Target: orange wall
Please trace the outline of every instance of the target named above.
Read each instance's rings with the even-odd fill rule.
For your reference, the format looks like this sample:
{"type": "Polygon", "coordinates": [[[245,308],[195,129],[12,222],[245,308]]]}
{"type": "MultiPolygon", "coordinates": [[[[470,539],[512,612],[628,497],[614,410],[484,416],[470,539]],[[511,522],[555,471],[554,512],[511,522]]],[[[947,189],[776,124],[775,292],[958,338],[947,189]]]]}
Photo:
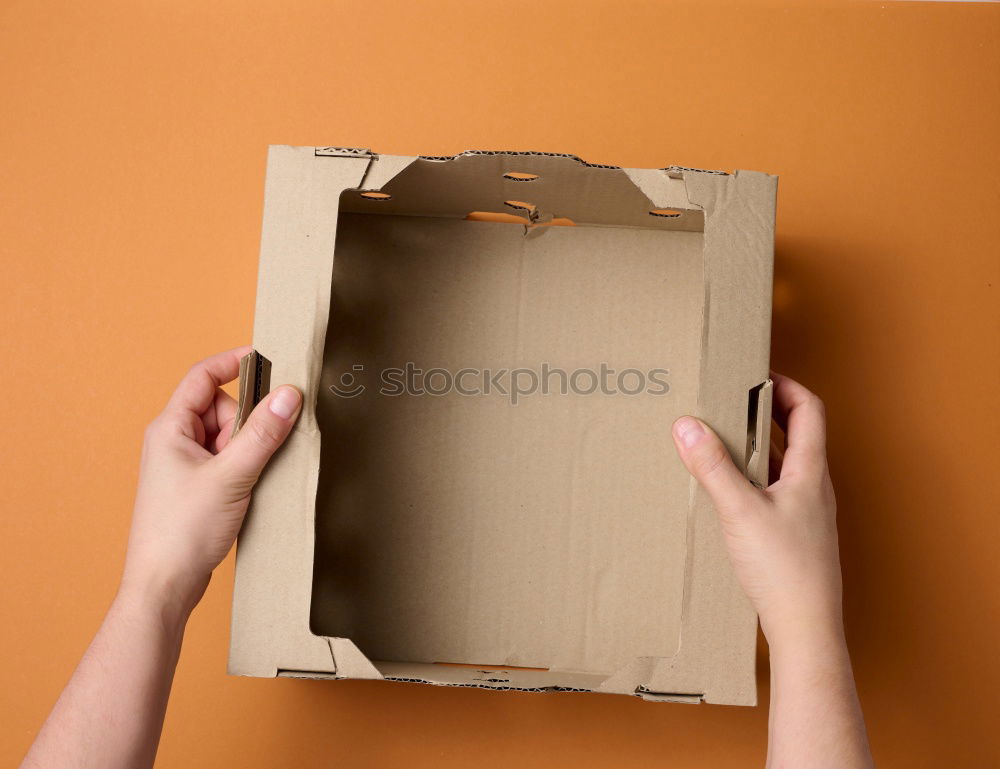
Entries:
{"type": "MultiPolygon", "coordinates": [[[[773,363],[823,394],[831,420],[831,460],[840,502],[849,635],[876,756],[882,767],[987,766],[1000,750],[996,703],[998,615],[998,255],[1000,251],[1000,7],[929,3],[811,7],[672,5],[665,2],[256,2],[6,2],[0,10],[0,246],[2,254],[2,589],[0,763],[18,761],[94,631],[112,595],[121,564],[143,429],[190,361],[250,339],[266,144],[343,144],[402,154],[449,154],[472,147],[571,151],[594,163],[758,169],[780,174],[773,363]]],[[[231,679],[225,675],[232,561],[225,563],[190,625],[164,733],[160,767],[317,765],[339,758],[350,767],[669,766],[732,767],[762,764],[767,710],[653,705],[611,696],[506,694],[408,685],[231,679]]]]}

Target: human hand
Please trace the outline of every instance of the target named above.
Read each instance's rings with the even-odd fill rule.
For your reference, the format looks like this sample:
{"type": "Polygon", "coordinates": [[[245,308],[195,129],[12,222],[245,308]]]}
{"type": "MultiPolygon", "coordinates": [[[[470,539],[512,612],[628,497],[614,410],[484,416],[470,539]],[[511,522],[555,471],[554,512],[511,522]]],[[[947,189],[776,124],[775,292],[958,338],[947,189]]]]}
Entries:
{"type": "Polygon", "coordinates": [[[287,385],[275,389],[257,405],[236,437],[230,440],[237,403],[219,387],[238,376],[240,358],[251,351],[249,346],[217,354],[193,366],[176,389],[164,411],[150,424],[145,433],[138,488],[121,591],[136,593],[144,600],[154,599],[187,615],[198,602],[206,589],[212,572],[230,550],[246,513],[252,489],[267,462],[289,434],[301,408],[301,395],[295,388],[287,385]]]}
{"type": "Polygon", "coordinates": [[[702,422],[692,417],[682,417],[673,424],[674,443],[686,467],[709,494],[717,510],[731,560],[740,583],[756,609],[773,654],[784,646],[800,645],[805,637],[837,641],[843,637],[842,588],[836,521],[836,503],[827,465],[824,404],[803,386],[786,377],[773,373],[774,418],[785,433],[784,453],[772,443],[772,476],[778,467],[777,479],[764,491],[753,486],[735,466],[718,436],[702,422]]]}

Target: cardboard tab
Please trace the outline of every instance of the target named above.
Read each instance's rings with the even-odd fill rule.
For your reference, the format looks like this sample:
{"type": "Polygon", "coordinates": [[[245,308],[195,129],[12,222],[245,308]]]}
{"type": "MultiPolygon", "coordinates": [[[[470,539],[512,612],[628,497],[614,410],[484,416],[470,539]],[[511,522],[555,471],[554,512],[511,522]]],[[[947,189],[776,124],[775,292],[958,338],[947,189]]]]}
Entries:
{"type": "Polygon", "coordinates": [[[239,389],[236,415],[233,425],[233,436],[235,436],[246,421],[253,409],[269,393],[271,362],[255,350],[240,359],[239,389]]]}

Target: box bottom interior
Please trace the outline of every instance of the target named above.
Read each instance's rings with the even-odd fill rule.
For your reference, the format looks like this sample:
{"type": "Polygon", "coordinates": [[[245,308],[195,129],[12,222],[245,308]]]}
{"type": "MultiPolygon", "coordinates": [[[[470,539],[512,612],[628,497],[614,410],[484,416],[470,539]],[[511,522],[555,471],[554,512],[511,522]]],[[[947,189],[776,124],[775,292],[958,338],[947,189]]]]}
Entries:
{"type": "MultiPolygon", "coordinates": [[[[316,635],[350,639],[388,677],[500,688],[589,688],[639,657],[670,657],[678,649],[686,582],[691,483],[674,452],[669,430],[676,417],[696,411],[705,295],[701,233],[612,227],[553,227],[529,237],[519,224],[424,217],[340,213],[329,322],[316,415],[322,437],[311,619],[316,635]],[[461,384],[480,394],[385,394],[386,370],[467,373],[461,384]],[[550,387],[511,399],[512,377],[495,379],[496,372],[523,369],[541,376],[547,363],[550,387]],[[652,371],[666,371],[667,392],[653,382],[652,371]],[[595,377],[612,386],[586,394],[595,377]],[[491,377],[508,387],[484,392],[491,377]],[[359,383],[365,390],[348,398],[359,383]]],[[[448,373],[423,381],[428,388],[445,389],[448,373]]]]}

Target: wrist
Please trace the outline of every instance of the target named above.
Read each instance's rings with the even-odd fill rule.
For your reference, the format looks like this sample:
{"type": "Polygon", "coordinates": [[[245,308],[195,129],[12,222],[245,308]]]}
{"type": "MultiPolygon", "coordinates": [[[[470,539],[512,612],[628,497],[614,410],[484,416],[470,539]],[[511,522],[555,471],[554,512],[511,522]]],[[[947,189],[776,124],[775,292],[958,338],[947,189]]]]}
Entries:
{"type": "Polygon", "coordinates": [[[795,671],[797,675],[807,670],[820,671],[840,668],[849,659],[842,620],[838,617],[805,618],[796,623],[786,623],[770,628],[763,628],[768,642],[772,672],[795,671]]]}
{"type": "Polygon", "coordinates": [[[200,585],[181,585],[175,580],[158,578],[153,575],[141,575],[130,573],[127,568],[114,601],[129,611],[147,613],[159,619],[165,626],[182,628],[207,587],[208,579],[203,580],[200,585]]]}
{"type": "Polygon", "coordinates": [[[841,592],[838,579],[836,584],[830,584],[833,580],[824,580],[817,584],[816,580],[802,581],[788,580],[785,589],[768,594],[758,605],[761,627],[771,649],[779,651],[809,648],[818,645],[828,646],[832,644],[843,643],[844,629],[841,592]]]}

